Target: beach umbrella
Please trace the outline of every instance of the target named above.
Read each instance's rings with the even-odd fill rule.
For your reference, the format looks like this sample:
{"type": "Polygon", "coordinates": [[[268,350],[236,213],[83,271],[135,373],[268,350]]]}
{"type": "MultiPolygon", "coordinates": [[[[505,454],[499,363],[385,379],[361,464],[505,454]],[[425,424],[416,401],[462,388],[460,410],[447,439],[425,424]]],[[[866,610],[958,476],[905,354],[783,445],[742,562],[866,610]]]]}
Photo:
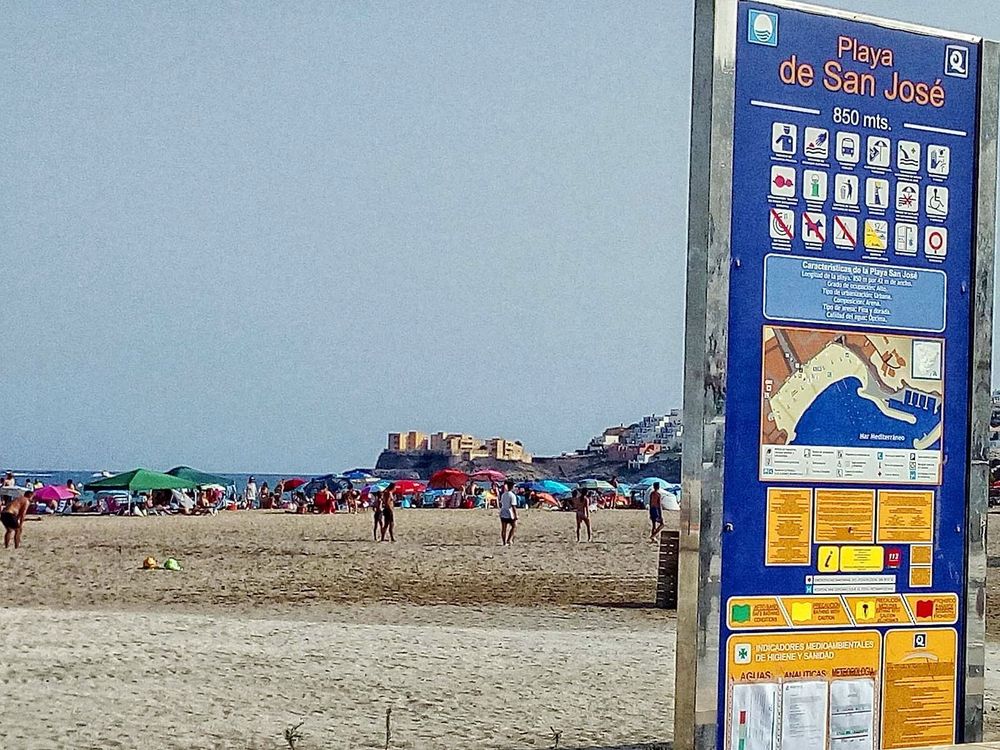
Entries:
{"type": "Polygon", "coordinates": [[[640,488],[640,487],[644,489],[650,487],[655,483],[660,483],[661,489],[671,484],[665,480],[658,477],[647,477],[634,484],[632,489],[640,488]]]}
{"type": "Polygon", "coordinates": [[[77,495],[74,491],[63,485],[47,485],[34,492],[35,499],[46,501],[58,501],[74,499],[77,495]]]}
{"type": "Polygon", "coordinates": [[[614,491],[614,487],[607,481],[595,479],[584,479],[577,483],[577,487],[580,489],[589,490],[594,490],[603,492],[614,491]]]}
{"type": "Polygon", "coordinates": [[[353,485],[351,481],[334,474],[323,475],[310,480],[305,484],[301,486],[302,491],[309,495],[317,492],[324,487],[331,492],[339,492],[344,490],[353,489],[353,485]]]}
{"type": "Polygon", "coordinates": [[[506,476],[504,473],[497,470],[489,469],[481,469],[471,474],[470,478],[475,481],[488,481],[494,483],[500,483],[506,480],[506,476]]]}
{"type": "Polygon", "coordinates": [[[372,494],[381,492],[389,487],[392,483],[387,480],[382,480],[366,486],[361,490],[361,497],[367,499],[372,494]]]}
{"type": "Polygon", "coordinates": [[[464,487],[469,480],[469,476],[465,473],[456,469],[442,469],[431,475],[429,482],[430,487],[434,489],[460,489],[464,487]]]}
{"type": "Polygon", "coordinates": [[[368,481],[378,479],[371,472],[365,469],[356,468],[342,474],[343,477],[353,482],[364,483],[368,481]]]}
{"type": "Polygon", "coordinates": [[[178,466],[166,472],[169,475],[191,481],[198,487],[204,487],[208,485],[218,485],[225,487],[233,484],[232,480],[226,478],[218,475],[211,474],[197,470],[187,466],[178,466]]]}
{"type": "Polygon", "coordinates": [[[308,481],[300,477],[296,477],[283,480],[280,484],[284,492],[296,490],[306,484],[308,481]]]}
{"type": "Polygon", "coordinates": [[[554,495],[567,494],[573,491],[571,487],[563,483],[550,479],[545,479],[536,483],[541,486],[534,491],[544,492],[554,495]]]}
{"type": "Polygon", "coordinates": [[[399,480],[394,482],[388,487],[393,493],[401,495],[421,493],[428,488],[424,483],[413,480],[399,480]]]}
{"type": "Polygon", "coordinates": [[[18,497],[31,488],[16,486],[11,486],[9,487],[4,487],[0,488],[0,496],[7,497],[18,497]]]}
{"type": "Polygon", "coordinates": [[[132,492],[143,492],[164,489],[184,489],[197,487],[196,483],[189,480],[163,473],[137,468],[137,469],[85,484],[85,489],[94,491],[109,490],[126,490],[132,492]]]}

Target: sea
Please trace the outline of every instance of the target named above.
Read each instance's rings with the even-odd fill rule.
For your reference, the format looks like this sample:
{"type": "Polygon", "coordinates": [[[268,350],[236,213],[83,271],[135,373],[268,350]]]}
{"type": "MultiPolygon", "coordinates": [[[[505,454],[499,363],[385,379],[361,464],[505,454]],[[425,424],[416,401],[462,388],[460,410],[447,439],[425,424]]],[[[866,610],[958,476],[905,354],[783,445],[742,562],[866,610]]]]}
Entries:
{"type": "MultiPolygon", "coordinates": [[[[904,391],[902,396],[889,399],[888,404],[893,410],[910,416],[910,422],[885,414],[874,402],[859,395],[863,385],[857,377],[848,377],[829,386],[813,401],[801,417],[795,429],[796,435],[793,445],[860,446],[875,448],[912,448],[939,426],[942,416],[941,402],[935,397],[914,391],[904,391]],[[870,436],[863,439],[862,432],[870,436]]],[[[939,440],[928,448],[940,450],[939,440]]]]}

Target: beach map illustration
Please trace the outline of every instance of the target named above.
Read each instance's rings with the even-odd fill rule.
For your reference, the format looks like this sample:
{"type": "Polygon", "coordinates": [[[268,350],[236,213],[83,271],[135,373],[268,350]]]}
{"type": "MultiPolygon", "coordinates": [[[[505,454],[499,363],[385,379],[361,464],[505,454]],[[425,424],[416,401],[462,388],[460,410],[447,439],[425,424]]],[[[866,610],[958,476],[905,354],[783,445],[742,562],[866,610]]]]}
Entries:
{"type": "Polygon", "coordinates": [[[762,477],[777,479],[829,479],[835,481],[897,481],[903,483],[940,483],[943,418],[943,339],[923,337],[767,326],[763,328],[762,410],[760,444],[762,477]]]}

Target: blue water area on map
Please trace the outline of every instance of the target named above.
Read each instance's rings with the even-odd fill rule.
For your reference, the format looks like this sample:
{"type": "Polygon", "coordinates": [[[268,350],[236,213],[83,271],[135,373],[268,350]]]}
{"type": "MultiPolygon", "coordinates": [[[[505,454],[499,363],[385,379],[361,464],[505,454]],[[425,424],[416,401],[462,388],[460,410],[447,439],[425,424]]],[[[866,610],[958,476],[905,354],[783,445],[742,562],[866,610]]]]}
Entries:
{"type": "MultiPolygon", "coordinates": [[[[916,419],[914,425],[888,416],[871,401],[860,396],[858,392],[863,385],[858,378],[848,377],[831,384],[815,399],[800,419],[796,427],[796,436],[791,444],[827,446],[898,448],[914,448],[914,442],[928,434],[941,421],[941,401],[935,397],[908,390],[889,400],[889,405],[895,410],[912,414],[916,419]],[[862,439],[861,434],[904,436],[906,440],[862,439]]],[[[935,442],[929,449],[939,449],[939,442],[935,442]]]]}

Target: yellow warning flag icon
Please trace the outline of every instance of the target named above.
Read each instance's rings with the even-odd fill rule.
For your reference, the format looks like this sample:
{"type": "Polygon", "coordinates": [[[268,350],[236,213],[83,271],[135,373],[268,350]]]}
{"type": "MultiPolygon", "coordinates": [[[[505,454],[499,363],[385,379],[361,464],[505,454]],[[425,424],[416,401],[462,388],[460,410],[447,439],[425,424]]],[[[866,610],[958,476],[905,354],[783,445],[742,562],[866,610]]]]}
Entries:
{"type": "Polygon", "coordinates": [[[811,620],[813,608],[811,603],[807,602],[796,602],[792,604],[791,611],[791,617],[794,622],[807,622],[811,620]]]}

